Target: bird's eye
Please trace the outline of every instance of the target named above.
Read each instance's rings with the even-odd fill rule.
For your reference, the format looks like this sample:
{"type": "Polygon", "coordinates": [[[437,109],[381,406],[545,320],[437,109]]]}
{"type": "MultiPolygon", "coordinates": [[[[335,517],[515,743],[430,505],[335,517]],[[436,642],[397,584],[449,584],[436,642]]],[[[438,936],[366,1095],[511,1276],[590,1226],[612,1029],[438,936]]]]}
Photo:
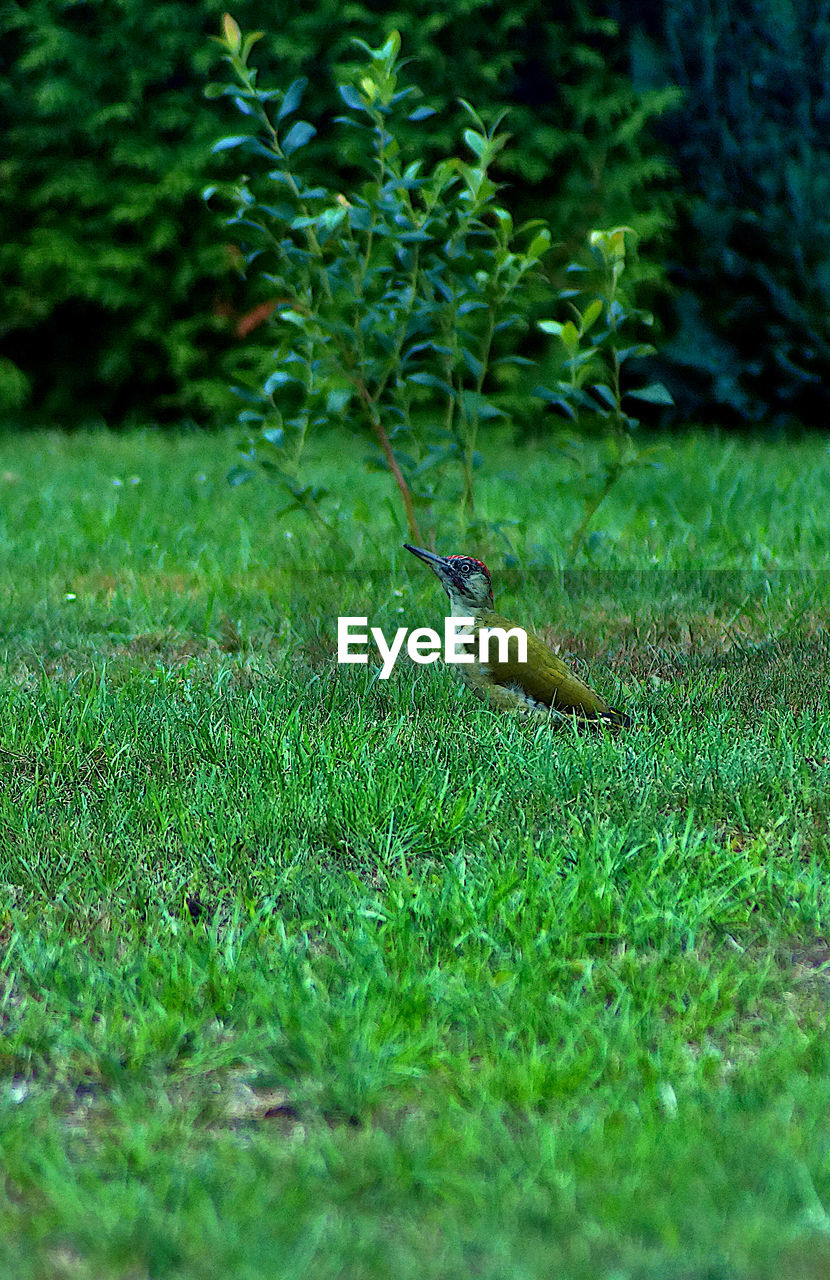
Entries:
{"type": "Polygon", "coordinates": [[[469,576],[471,569],[470,563],[463,563],[461,566],[460,571],[463,576],[469,576]]]}

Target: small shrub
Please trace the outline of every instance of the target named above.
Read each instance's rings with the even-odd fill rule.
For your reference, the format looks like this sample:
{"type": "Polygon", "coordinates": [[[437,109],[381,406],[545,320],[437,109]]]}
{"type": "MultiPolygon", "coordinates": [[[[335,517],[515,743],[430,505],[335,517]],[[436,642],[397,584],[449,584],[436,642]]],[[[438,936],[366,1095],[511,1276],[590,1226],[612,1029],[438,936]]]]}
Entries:
{"type": "MultiPolygon", "coordinates": [[[[411,87],[399,87],[400,39],[394,31],[379,49],[360,43],[366,61],[353,80],[337,86],[345,111],[338,123],[352,134],[352,153],[359,168],[348,194],[304,175],[303,159],[318,130],[299,116],[306,81],[296,79],[285,91],[261,88],[249,58],[258,33],[243,37],[236,23],[226,15],[222,42],[234,83],[208,87],[211,97],[230,96],[244,117],[244,131],[219,140],[214,150],[235,152],[264,171],[222,189],[236,204],[228,225],[242,247],[248,269],[266,281],[273,298],[271,366],[261,385],[237,390],[246,403],[240,418],[249,433],[246,460],[260,462],[280,483],[290,499],[285,511],[300,506],[324,525],[321,509],[327,494],[307,482],[301,467],[307,434],[335,421],[373,445],[374,461],[393,475],[411,537],[425,541],[416,507],[425,512],[427,536],[434,526],[433,504],[454,475],[461,523],[475,516],[474,484],[481,424],[501,414],[491,392],[500,370],[523,359],[509,350],[508,338],[524,327],[522,291],[550,244],[550,232],[538,221],[516,231],[489,170],[508,140],[496,121],[489,129],[468,103],[464,141],[472,158],[448,157],[428,168],[417,154],[410,160],[400,140],[401,124],[416,125],[434,114],[411,87]]],[[[231,479],[238,483],[253,474],[248,466],[236,468],[231,479]]]]}

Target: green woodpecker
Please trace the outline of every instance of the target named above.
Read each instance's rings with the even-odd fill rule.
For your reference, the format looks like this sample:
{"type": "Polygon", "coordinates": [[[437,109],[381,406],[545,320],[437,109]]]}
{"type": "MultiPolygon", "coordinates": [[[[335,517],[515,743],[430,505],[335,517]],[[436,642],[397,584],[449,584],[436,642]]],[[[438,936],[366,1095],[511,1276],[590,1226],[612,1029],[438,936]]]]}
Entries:
{"type": "Polygon", "coordinates": [[[495,612],[490,572],[481,560],[461,555],[442,556],[404,543],[405,549],[426,563],[435,573],[449,597],[451,617],[473,617],[473,639],[457,647],[473,655],[472,663],[459,663],[458,669],[464,682],[481,698],[501,709],[539,718],[555,715],[576,717],[580,720],[599,722],[613,728],[629,727],[629,716],[612,708],[564,664],[540,638],[495,612]],[[479,634],[483,628],[512,631],[505,652],[499,653],[496,636],[490,639],[486,658],[482,660],[479,647],[479,634]],[[526,661],[520,662],[518,631],[526,636],[526,661]]]}

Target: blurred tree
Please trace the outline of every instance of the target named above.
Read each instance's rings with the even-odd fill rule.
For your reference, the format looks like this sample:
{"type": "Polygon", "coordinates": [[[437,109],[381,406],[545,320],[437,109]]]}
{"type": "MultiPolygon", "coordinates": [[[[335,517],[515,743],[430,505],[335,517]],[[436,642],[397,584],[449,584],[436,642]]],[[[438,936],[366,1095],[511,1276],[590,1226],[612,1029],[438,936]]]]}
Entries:
{"type": "Polygon", "coordinates": [[[663,3],[615,0],[614,11],[630,37],[632,79],[642,92],[671,82],[685,90],[684,106],[660,124],[686,192],[679,211],[670,276],[677,288],[668,325],[674,336],[662,345],[663,375],[685,414],[736,422],[796,420],[826,426],[830,411],[830,4],[827,0],[757,0],[751,5],[730,0],[671,0],[663,3]]]}

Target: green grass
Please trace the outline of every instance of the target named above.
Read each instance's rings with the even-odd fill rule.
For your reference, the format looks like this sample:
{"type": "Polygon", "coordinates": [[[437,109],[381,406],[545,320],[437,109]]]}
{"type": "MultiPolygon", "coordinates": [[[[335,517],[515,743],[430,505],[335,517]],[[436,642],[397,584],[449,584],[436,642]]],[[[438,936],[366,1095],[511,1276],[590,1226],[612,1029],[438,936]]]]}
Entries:
{"type": "MultiPolygon", "coordinates": [[[[565,572],[561,551],[580,514],[555,458],[506,446],[482,488],[482,515],[521,521],[487,545],[500,607],[534,623],[638,722],[621,737],[524,727],[473,702],[448,671],[402,664],[390,678],[334,662],[336,615],[360,611],[385,628],[438,622],[443,604],[432,576],[403,552],[384,480],[349,468],[340,544],[325,547],[296,519],[274,522],[275,491],[264,483],[229,489],[232,442],[220,436],[140,434],[6,437],[0,464],[0,1276],[89,1280],[515,1277],[519,1280],[823,1280],[830,1272],[830,1041],[828,1030],[830,768],[828,596],[830,452],[817,440],[761,446],[694,435],[672,443],[662,472],[630,476],[599,514],[581,566],[565,572]],[[355,529],[347,517],[356,500],[375,513],[370,529],[355,529]]],[[[476,551],[447,534],[439,549],[476,551]]],[[[330,478],[346,464],[321,456],[330,478]]]]}

